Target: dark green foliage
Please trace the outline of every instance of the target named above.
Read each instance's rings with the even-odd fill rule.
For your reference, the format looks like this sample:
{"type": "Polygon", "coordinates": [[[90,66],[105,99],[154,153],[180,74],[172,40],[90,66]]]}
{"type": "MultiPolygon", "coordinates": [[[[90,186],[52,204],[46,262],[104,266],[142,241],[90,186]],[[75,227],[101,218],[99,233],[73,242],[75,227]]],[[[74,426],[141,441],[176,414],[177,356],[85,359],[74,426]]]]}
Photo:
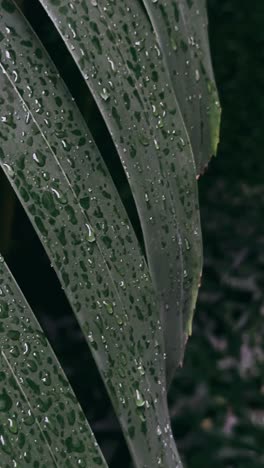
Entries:
{"type": "MultiPolygon", "coordinates": [[[[168,386],[165,375],[171,378],[176,366],[182,362],[185,343],[190,332],[201,273],[202,249],[196,176],[200,169],[202,152],[206,163],[217,138],[219,109],[211,72],[206,31],[206,13],[204,7],[193,15],[192,5],[179,2],[179,23],[182,36],[180,58],[176,65],[160,52],[167,37],[155,36],[156,24],[139,1],[107,2],[87,1],[66,3],[59,0],[41,1],[77,64],[104,119],[117,150],[135,201],[142,229],[148,266],[109,172],[79,111],[48,55],[12,0],[1,0],[1,27],[1,147],[0,158],[1,166],[20,200],[50,259],[93,355],[121,424],[136,467],[163,466],[174,468],[181,465],[171,431],[166,398],[168,386]],[[184,90],[173,85],[175,66],[183,69],[183,54],[191,64],[190,78],[184,90]],[[201,80],[196,67],[200,49],[206,54],[205,64],[199,64],[204,75],[201,80]],[[190,89],[195,110],[191,113],[182,96],[190,89]],[[189,51],[191,46],[197,46],[198,56],[189,51]],[[189,17],[188,27],[182,18],[189,17]]],[[[39,392],[37,382],[32,379],[27,382],[35,394],[39,392]]],[[[2,330],[10,340],[18,340],[16,329],[11,336],[8,330],[2,330]]],[[[76,450],[67,438],[65,443],[69,452],[76,450]]],[[[178,50],[171,41],[172,53],[177,57],[178,50]]],[[[18,375],[26,360],[18,364],[18,375]]],[[[10,398],[3,394],[7,406],[10,398]]],[[[169,32],[171,25],[166,21],[166,26],[169,32]]]]}
{"type": "Polygon", "coordinates": [[[0,255],[0,346],[1,350],[0,361],[1,366],[0,377],[0,420],[1,442],[1,467],[18,466],[37,466],[41,456],[41,468],[47,468],[61,466],[72,468],[77,465],[85,468],[88,462],[91,468],[107,466],[75,397],[33,313],[19,290],[2,257],[0,255]]]}

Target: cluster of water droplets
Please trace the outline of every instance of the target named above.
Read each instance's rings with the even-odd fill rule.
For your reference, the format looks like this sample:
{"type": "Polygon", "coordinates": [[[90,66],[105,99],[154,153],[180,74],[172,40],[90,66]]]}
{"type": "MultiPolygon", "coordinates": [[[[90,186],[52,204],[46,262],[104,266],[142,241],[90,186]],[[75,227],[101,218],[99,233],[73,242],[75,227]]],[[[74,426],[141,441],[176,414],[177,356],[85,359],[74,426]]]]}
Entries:
{"type": "MultiPolygon", "coordinates": [[[[147,427],[157,423],[157,418],[167,421],[167,416],[156,415],[155,405],[159,405],[159,395],[162,384],[155,376],[163,373],[163,355],[153,351],[153,343],[161,340],[161,330],[156,327],[158,315],[146,265],[142,258],[123,209],[107,171],[81,117],[55,69],[51,65],[44,52],[38,44],[40,51],[36,56],[33,69],[19,69],[15,60],[9,54],[4,62],[5,72],[1,77],[3,93],[3,115],[6,119],[4,129],[2,166],[17,192],[41,238],[73,307],[104,376],[117,410],[132,440],[141,440],[141,434],[148,432],[147,427]],[[19,151],[13,152],[14,143],[20,141],[19,151]],[[147,320],[148,326],[144,333],[141,324],[147,320]],[[25,93],[20,94],[21,85],[25,93]]],[[[36,47],[34,38],[23,23],[17,21],[16,34],[8,45],[18,51],[19,60],[30,60],[36,47]],[[26,47],[24,43],[27,34],[28,38],[26,47]]],[[[112,59],[112,54],[108,54],[107,65],[112,74],[119,63],[112,59]]],[[[71,20],[68,37],[73,41],[77,33],[71,20]]],[[[101,79],[99,86],[103,96],[108,88],[101,79]]],[[[148,457],[151,450],[151,442],[148,441],[144,456],[148,457]]],[[[113,118],[122,126],[119,114],[113,110],[113,118]]],[[[49,375],[43,374],[41,379],[43,386],[49,381],[49,375]]],[[[121,142],[124,153],[130,152],[126,144],[121,142]]],[[[94,47],[99,54],[98,40],[93,40],[94,47]]],[[[107,105],[112,98],[99,97],[107,105]]],[[[69,5],[73,14],[78,7],[69,5]]],[[[18,354],[15,346],[12,353],[18,354]]],[[[69,451],[73,442],[69,441],[69,451]]]]}
{"type": "MultiPolygon", "coordinates": [[[[157,327],[157,315],[147,270],[138,250],[137,244],[108,173],[75,105],[41,47],[23,23],[15,21],[16,35],[10,35],[11,16],[5,26],[5,52],[1,80],[3,91],[1,120],[4,130],[2,166],[16,190],[41,237],[94,353],[114,400],[132,440],[161,417],[154,414],[152,402],[164,393],[164,384],[157,374],[164,373],[164,353],[155,350],[155,344],[161,342],[163,331],[157,327]],[[14,142],[20,140],[20,152],[14,160],[14,142]],[[145,337],[140,326],[148,320],[148,332],[145,337]],[[29,70],[21,69],[19,65],[23,60],[30,65],[29,70]],[[125,366],[118,359],[123,355],[129,355],[125,366]],[[135,407],[139,410],[131,417],[130,410],[135,407]],[[122,378],[130,383],[126,391],[122,378]],[[150,376],[151,385],[147,385],[146,375],[150,376]],[[26,34],[28,38],[27,45],[23,43],[26,34]]],[[[65,40],[93,94],[107,123],[133,191],[141,219],[153,278],[167,307],[162,308],[170,314],[167,341],[175,342],[175,329],[179,330],[176,340],[182,354],[180,341],[183,322],[175,328],[175,303],[180,311],[184,301],[188,315],[194,304],[200,270],[201,245],[194,161],[191,146],[200,148],[201,127],[193,124],[190,109],[203,109],[202,124],[206,121],[213,127],[218,114],[211,111],[213,104],[218,109],[214,84],[205,66],[203,40],[192,27],[192,22],[183,20],[189,12],[189,1],[180,12],[176,2],[145,1],[147,9],[151,3],[157,17],[161,35],[168,31],[167,49],[155,42],[149,22],[143,22],[137,3],[112,1],[64,2],[57,0],[41,0],[65,40]],[[166,22],[173,22],[173,27],[164,29],[166,22]]],[[[1,2],[8,13],[14,13],[16,7],[5,7],[13,4],[5,0],[1,2]]],[[[180,352],[173,348],[168,350],[168,362],[172,352],[180,352]]],[[[156,433],[164,429],[160,422],[156,433]]],[[[196,12],[199,21],[204,16],[196,12]]],[[[152,450],[149,440],[147,450],[152,450]]],[[[199,155],[194,160],[199,163],[199,155]]]]}
{"type": "Polygon", "coordinates": [[[95,466],[106,466],[97,444],[72,391],[47,341],[34,316],[17,287],[14,280],[3,261],[0,262],[0,322],[1,332],[0,337],[1,361],[0,382],[0,415],[1,419],[0,438],[1,466],[10,466],[19,467],[23,465],[38,466],[40,456],[42,460],[41,466],[46,468],[59,465],[70,467],[77,466],[86,467],[88,459],[95,466]]]}

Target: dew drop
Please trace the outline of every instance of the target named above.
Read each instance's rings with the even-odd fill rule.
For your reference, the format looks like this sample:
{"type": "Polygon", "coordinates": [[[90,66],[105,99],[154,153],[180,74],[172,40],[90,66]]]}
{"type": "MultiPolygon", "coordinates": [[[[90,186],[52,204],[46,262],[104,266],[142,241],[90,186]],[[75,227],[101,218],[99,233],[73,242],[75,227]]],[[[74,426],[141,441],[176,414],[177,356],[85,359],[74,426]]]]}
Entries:
{"type": "Polygon", "coordinates": [[[107,101],[109,99],[110,95],[107,90],[106,88],[103,88],[101,92],[100,93],[101,98],[105,101],[107,101]]]}
{"type": "Polygon", "coordinates": [[[7,174],[10,178],[14,178],[15,173],[14,172],[14,171],[10,165],[6,163],[4,163],[3,166],[5,169],[7,173],[7,174]]]}
{"type": "Polygon", "coordinates": [[[91,243],[95,241],[95,234],[91,227],[87,222],[85,225],[88,231],[88,235],[87,239],[89,243],[90,242],[91,243]]]}
{"type": "Polygon", "coordinates": [[[51,188],[51,190],[55,195],[57,199],[58,202],[63,205],[67,204],[68,202],[67,198],[58,190],[54,188],[51,188]]]}
{"type": "Polygon", "coordinates": [[[68,141],[63,139],[62,138],[61,143],[65,151],[69,152],[70,151],[72,147],[71,144],[67,142],[68,141]]]}
{"type": "Polygon", "coordinates": [[[45,371],[41,376],[41,381],[45,384],[43,385],[50,386],[51,384],[51,377],[49,372],[47,371],[45,371]]]}
{"type": "Polygon", "coordinates": [[[32,158],[33,156],[33,160],[41,167],[43,167],[44,166],[46,161],[46,157],[43,153],[38,150],[39,151],[34,152],[32,158]]]}
{"type": "Polygon", "coordinates": [[[142,376],[145,375],[145,371],[144,368],[142,364],[140,364],[137,368],[141,376],[142,374],[142,376]]]}
{"type": "Polygon", "coordinates": [[[11,433],[16,434],[18,431],[18,426],[16,420],[12,419],[13,418],[8,418],[8,428],[11,433]]]}
{"type": "Polygon", "coordinates": [[[175,52],[178,50],[178,46],[177,39],[172,35],[171,34],[170,40],[172,48],[175,52]]]}
{"type": "Polygon", "coordinates": [[[108,303],[110,302],[104,301],[103,302],[104,306],[105,305],[107,311],[111,316],[113,313],[113,309],[112,304],[108,303]]]}
{"type": "Polygon", "coordinates": [[[185,245],[187,250],[190,250],[190,246],[189,242],[187,238],[185,238],[185,245]]]}
{"type": "Polygon", "coordinates": [[[0,301],[0,319],[4,319],[8,317],[9,313],[9,308],[7,304],[5,303],[6,302],[0,301]]]}
{"type": "Polygon", "coordinates": [[[121,317],[120,316],[116,314],[115,317],[117,324],[121,327],[123,325],[123,321],[121,317]]]}
{"type": "Polygon", "coordinates": [[[145,401],[142,396],[138,389],[136,391],[136,403],[137,407],[140,407],[138,408],[145,406],[145,401]]]}
{"type": "Polygon", "coordinates": [[[34,424],[35,420],[35,419],[30,409],[27,411],[27,415],[23,418],[23,423],[27,426],[32,426],[34,424]]]}
{"type": "Polygon", "coordinates": [[[84,197],[80,199],[80,204],[83,209],[89,209],[90,205],[90,198],[88,197],[84,197]]]}
{"type": "Polygon", "coordinates": [[[142,133],[140,135],[139,133],[138,139],[139,137],[139,142],[144,146],[148,146],[150,143],[148,138],[142,133]]]}
{"type": "Polygon", "coordinates": [[[4,388],[1,394],[0,392],[0,412],[6,412],[10,410],[12,406],[12,402],[11,398],[8,395],[5,389],[4,388]]]}
{"type": "Polygon", "coordinates": [[[95,342],[92,332],[89,332],[87,336],[88,339],[90,343],[94,343],[95,342]]]}

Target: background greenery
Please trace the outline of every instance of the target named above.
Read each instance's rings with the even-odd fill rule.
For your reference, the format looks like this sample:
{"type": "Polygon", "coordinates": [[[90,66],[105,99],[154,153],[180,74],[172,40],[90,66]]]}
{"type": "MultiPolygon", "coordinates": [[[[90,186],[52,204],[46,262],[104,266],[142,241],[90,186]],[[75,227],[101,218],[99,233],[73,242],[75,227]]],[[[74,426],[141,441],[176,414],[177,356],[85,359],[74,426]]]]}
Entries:
{"type": "MultiPolygon", "coordinates": [[[[239,468],[255,468],[264,466],[263,446],[264,434],[264,381],[263,377],[264,359],[264,301],[263,297],[264,237],[263,229],[264,195],[263,177],[264,93],[264,5],[262,0],[255,0],[253,10],[252,2],[231,0],[208,0],[211,47],[215,71],[223,112],[221,136],[218,157],[211,162],[207,172],[199,182],[205,257],[204,275],[195,318],[193,335],[188,344],[184,367],[179,371],[170,394],[170,403],[173,425],[179,448],[188,468],[234,467],[239,468]]],[[[118,425],[90,354],[46,256],[30,224],[1,174],[0,187],[0,246],[27,298],[37,314],[69,378],[111,466],[116,468],[128,466],[129,457],[118,425]],[[86,379],[82,372],[84,362],[90,369],[86,379]]],[[[121,187],[125,203],[133,218],[140,237],[137,217],[123,173],[104,125],[68,53],[36,1],[31,1],[28,16],[49,51],[60,65],[60,71],[81,107],[95,137],[115,175],[115,181],[121,187]]]]}

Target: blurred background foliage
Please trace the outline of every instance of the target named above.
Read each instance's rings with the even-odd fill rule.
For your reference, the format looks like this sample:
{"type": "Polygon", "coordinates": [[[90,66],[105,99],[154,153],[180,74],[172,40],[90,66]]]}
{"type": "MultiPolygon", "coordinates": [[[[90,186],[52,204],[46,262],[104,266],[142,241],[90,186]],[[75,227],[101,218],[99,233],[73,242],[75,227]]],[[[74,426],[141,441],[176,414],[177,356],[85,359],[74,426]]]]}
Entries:
{"type": "MultiPolygon", "coordinates": [[[[260,0],[254,2],[231,0],[208,0],[211,48],[215,72],[223,111],[221,139],[217,158],[213,158],[206,173],[199,182],[205,261],[204,272],[194,324],[193,337],[189,340],[184,366],[178,372],[169,396],[173,427],[180,451],[188,468],[259,468],[264,466],[264,296],[263,292],[264,278],[264,186],[263,182],[264,170],[263,143],[264,135],[264,1],[260,0]]],[[[129,466],[129,456],[119,427],[95,366],[55,275],[35,233],[5,179],[0,172],[0,247],[32,307],[46,332],[68,376],[111,466],[116,468],[129,466]]],[[[112,173],[140,239],[141,233],[134,204],[115,150],[94,102],[63,44],[37,1],[20,2],[32,24],[52,56],[84,115],[112,173]]]]}

